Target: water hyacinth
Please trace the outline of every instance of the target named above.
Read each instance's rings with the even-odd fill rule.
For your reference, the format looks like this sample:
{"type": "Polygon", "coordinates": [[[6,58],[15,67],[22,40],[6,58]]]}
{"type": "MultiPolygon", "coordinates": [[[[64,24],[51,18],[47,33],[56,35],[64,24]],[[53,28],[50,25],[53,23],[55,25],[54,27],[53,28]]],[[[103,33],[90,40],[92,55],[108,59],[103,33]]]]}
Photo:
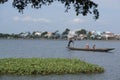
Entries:
{"type": "Polygon", "coordinates": [[[104,72],[104,69],[103,68],[98,66],[98,65],[87,63],[78,59],[74,59],[60,58],[7,58],[3,59],[0,59],[0,74],[12,74],[23,75],[40,74],[44,75],[53,74],[68,74],[83,73],[99,73],[104,72]]]}

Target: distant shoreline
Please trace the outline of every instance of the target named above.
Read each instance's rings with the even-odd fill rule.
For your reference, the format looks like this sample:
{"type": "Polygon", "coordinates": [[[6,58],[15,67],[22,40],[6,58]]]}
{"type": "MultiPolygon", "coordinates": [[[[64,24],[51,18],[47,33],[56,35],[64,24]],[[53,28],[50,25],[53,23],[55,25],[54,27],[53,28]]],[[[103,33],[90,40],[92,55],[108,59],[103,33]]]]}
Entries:
{"type": "MultiPolygon", "coordinates": [[[[0,40],[61,40],[65,41],[69,39],[51,39],[39,38],[34,39],[30,38],[29,39],[27,38],[8,38],[10,39],[4,38],[0,38],[0,40]]],[[[115,39],[111,40],[94,40],[89,39],[85,40],[73,40],[76,41],[120,41],[120,40],[115,39]]]]}

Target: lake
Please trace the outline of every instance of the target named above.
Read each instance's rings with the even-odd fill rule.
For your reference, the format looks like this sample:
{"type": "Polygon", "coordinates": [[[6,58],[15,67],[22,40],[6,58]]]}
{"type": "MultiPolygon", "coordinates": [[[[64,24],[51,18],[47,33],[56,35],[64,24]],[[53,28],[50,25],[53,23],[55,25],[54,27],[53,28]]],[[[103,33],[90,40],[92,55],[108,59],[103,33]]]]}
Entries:
{"type": "Polygon", "coordinates": [[[48,58],[77,58],[82,60],[88,62],[95,64],[99,64],[97,65],[102,66],[105,68],[105,72],[100,74],[73,74],[57,75],[51,74],[53,75],[48,75],[44,76],[40,75],[28,75],[24,76],[10,75],[0,75],[0,80],[120,80],[120,41],[108,40],[110,41],[98,40],[87,40],[75,41],[73,46],[78,47],[85,47],[86,42],[87,43],[92,47],[93,44],[96,44],[96,47],[99,48],[114,48],[116,49],[112,51],[105,53],[107,52],[99,52],[75,51],[68,50],[66,47],[68,41],[66,40],[8,40],[0,39],[0,58],[29,58],[33,57],[48,58]]]}

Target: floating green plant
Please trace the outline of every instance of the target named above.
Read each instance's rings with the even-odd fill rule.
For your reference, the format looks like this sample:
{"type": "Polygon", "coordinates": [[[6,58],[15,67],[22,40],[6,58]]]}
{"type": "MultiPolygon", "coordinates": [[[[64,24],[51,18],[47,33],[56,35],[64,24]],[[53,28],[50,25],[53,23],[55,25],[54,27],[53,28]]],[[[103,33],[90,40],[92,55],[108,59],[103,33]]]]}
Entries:
{"type": "Polygon", "coordinates": [[[0,59],[0,74],[11,74],[24,75],[39,74],[45,75],[48,74],[46,75],[51,74],[68,74],[83,73],[99,73],[104,72],[104,68],[103,67],[99,67],[98,65],[87,63],[78,59],[74,59],[60,58],[7,58],[3,59],[0,59]]]}

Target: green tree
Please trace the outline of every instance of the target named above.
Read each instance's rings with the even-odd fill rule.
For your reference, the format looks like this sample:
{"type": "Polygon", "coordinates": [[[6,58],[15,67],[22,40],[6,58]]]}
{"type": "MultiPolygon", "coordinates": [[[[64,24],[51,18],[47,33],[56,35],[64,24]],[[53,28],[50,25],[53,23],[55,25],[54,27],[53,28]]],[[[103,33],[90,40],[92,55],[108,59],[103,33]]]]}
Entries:
{"type": "Polygon", "coordinates": [[[86,34],[87,32],[85,29],[81,29],[81,34],[86,34]]]}
{"type": "Polygon", "coordinates": [[[69,33],[70,29],[66,28],[65,31],[63,31],[62,35],[67,35],[69,33]]]}
{"type": "Polygon", "coordinates": [[[62,34],[62,38],[67,38],[68,32],[69,34],[70,29],[66,28],[63,32],[62,34]]]}
{"type": "MultiPolygon", "coordinates": [[[[81,15],[86,16],[88,13],[93,14],[95,19],[98,19],[99,17],[99,12],[97,8],[98,6],[99,5],[94,2],[90,0],[13,0],[12,4],[14,8],[16,8],[20,11],[18,12],[23,12],[23,11],[26,7],[30,5],[32,8],[36,8],[36,9],[40,8],[44,5],[50,5],[54,2],[57,1],[61,3],[65,6],[66,10],[64,11],[68,12],[69,8],[70,10],[72,5],[73,6],[76,13],[76,15],[83,14],[81,15]]],[[[0,4],[2,4],[8,1],[9,0],[0,0],[0,4]]]]}
{"type": "Polygon", "coordinates": [[[45,35],[49,32],[46,31],[42,33],[41,36],[43,38],[45,38],[45,35]]]}
{"type": "Polygon", "coordinates": [[[6,34],[0,33],[0,38],[7,38],[11,36],[10,34],[6,34]]]}
{"type": "Polygon", "coordinates": [[[92,32],[90,30],[87,34],[87,38],[90,39],[91,38],[92,32]]]}
{"type": "Polygon", "coordinates": [[[56,31],[52,33],[54,35],[58,33],[59,31],[60,30],[56,30],[56,31]]]}
{"type": "Polygon", "coordinates": [[[88,32],[84,29],[83,29],[76,31],[76,34],[80,35],[81,34],[86,34],[88,32]]]}
{"type": "Polygon", "coordinates": [[[57,39],[60,38],[59,30],[56,30],[56,31],[52,33],[52,37],[53,39],[57,39]]]}

